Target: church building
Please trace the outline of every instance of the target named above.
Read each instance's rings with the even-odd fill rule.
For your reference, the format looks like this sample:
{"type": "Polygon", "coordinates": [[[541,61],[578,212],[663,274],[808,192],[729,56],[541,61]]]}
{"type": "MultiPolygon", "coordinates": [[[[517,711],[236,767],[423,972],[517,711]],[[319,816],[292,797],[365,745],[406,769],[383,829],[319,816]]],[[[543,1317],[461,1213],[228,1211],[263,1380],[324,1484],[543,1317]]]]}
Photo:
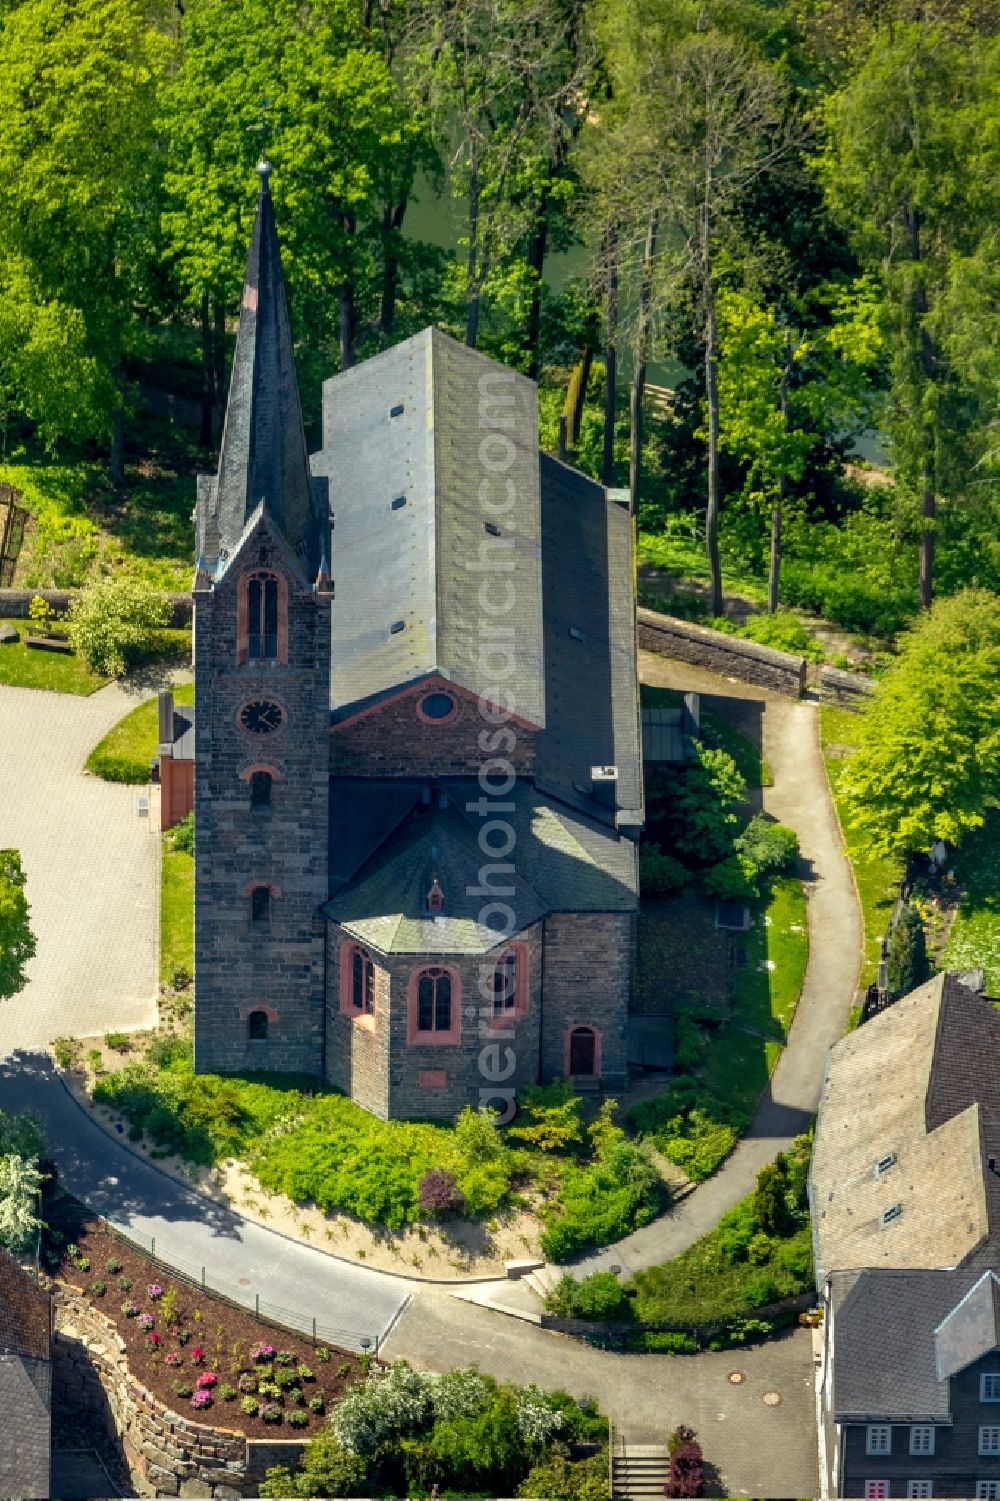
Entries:
{"type": "Polygon", "coordinates": [[[583,1087],[621,1089],[627,1081],[626,1032],[635,961],[638,838],[643,818],[631,515],[598,484],[539,450],[535,383],[430,328],[323,384],[323,448],[311,457],[306,448],[267,166],[263,164],[217,476],[199,478],[196,518],[195,633],[195,1066],[200,1072],[275,1071],[315,1074],[381,1118],[453,1118],[464,1105],[492,1105],[509,1118],[517,1090],[563,1075],[583,1087]]]}

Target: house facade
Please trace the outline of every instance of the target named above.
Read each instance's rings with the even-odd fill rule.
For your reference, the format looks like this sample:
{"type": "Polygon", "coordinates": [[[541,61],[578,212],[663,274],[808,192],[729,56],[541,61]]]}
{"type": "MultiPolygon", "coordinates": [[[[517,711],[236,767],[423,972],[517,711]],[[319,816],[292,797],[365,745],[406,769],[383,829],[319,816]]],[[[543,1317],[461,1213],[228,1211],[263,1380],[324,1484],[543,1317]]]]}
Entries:
{"type": "Polygon", "coordinates": [[[634,971],[638,835],[643,821],[631,516],[597,484],[539,451],[534,383],[430,329],[324,384],[322,450],[306,451],[268,177],[264,164],[217,475],[199,480],[195,585],[195,1067],[204,1071],[266,1070],[315,1074],[381,1117],[451,1118],[467,1103],[510,1112],[518,1089],[562,1075],[614,1089],[626,1083],[626,1024],[634,971]]]}
{"type": "Polygon", "coordinates": [[[983,1273],[955,1270],[835,1272],[826,1284],[823,1357],[820,1373],[821,1469],[824,1496],[881,1498],[904,1497],[961,1497],[995,1501],[1000,1495],[1000,1282],[993,1271],[983,1273]]]}

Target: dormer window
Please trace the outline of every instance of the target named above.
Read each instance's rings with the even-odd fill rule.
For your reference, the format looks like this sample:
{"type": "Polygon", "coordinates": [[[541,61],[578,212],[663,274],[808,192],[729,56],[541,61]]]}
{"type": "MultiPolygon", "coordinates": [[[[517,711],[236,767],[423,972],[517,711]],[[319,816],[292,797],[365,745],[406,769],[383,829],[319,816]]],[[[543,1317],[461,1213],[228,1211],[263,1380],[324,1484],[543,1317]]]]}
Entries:
{"type": "Polygon", "coordinates": [[[887,1172],[896,1162],[896,1152],[890,1152],[879,1159],[876,1165],[876,1170],[878,1177],[887,1172]]]}
{"type": "Polygon", "coordinates": [[[894,1220],[900,1216],[902,1212],[902,1203],[897,1203],[883,1211],[880,1217],[880,1227],[884,1228],[894,1220]]]}
{"type": "Polygon", "coordinates": [[[426,896],[426,908],[428,912],[435,913],[443,912],[444,906],[444,893],[435,875],[426,896]]]}

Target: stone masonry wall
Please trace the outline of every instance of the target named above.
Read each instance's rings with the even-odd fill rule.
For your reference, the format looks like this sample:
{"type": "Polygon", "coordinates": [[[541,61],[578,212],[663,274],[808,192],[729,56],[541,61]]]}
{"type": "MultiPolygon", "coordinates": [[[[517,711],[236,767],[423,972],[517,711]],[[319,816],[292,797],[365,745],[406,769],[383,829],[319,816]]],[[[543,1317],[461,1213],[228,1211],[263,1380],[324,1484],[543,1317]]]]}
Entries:
{"type": "Polygon", "coordinates": [[[524,1016],[495,1030],[489,1024],[489,1007],[480,994],[481,975],[491,975],[494,955],[382,956],[371,950],[376,969],[376,1009],[374,1017],[352,1017],[339,1011],[340,953],[343,944],[355,941],[332,923],[328,939],[329,998],[328,1007],[327,1078],[380,1118],[452,1120],[466,1104],[492,1103],[502,1110],[506,1095],[491,1102],[485,1096],[495,1090],[521,1090],[538,1081],[539,1028],[542,1011],[542,923],[537,923],[515,939],[526,946],[528,958],[528,998],[524,1016]],[[461,1041],[450,1044],[412,1044],[408,1042],[408,988],[413,969],[439,963],[457,972],[461,983],[461,1041]]]}
{"type": "Polygon", "coordinates": [[[802,694],[806,679],[806,662],[804,658],[642,608],[637,610],[637,639],[640,648],[682,661],[738,680],[773,689],[796,698],[802,694]]]}
{"type": "MultiPolygon", "coordinates": [[[[55,1336],[53,1354],[54,1399],[69,1409],[98,1417],[120,1445],[137,1495],[145,1497],[213,1497],[219,1500],[256,1495],[262,1470],[260,1457],[248,1464],[248,1442],[243,1435],[190,1420],[168,1409],[129,1372],[124,1345],[111,1323],[83,1299],[65,1288],[55,1288],[55,1336]]],[[[283,1444],[283,1462],[295,1461],[305,1445],[283,1444]]],[[[264,1454],[267,1464],[278,1462],[264,1454]]]]}
{"type": "Polygon", "coordinates": [[[625,1031],[632,983],[632,956],[635,940],[636,914],[624,913],[553,913],[545,918],[544,1017],[542,1048],[542,1077],[546,1082],[566,1073],[565,1048],[567,1032],[577,1026],[592,1026],[600,1032],[600,1075],[604,1088],[622,1089],[627,1082],[625,1031]]]}
{"type": "MultiPolygon", "coordinates": [[[[496,752],[497,727],[482,718],[477,701],[459,695],[443,680],[423,683],[333,728],[330,753],[330,768],[333,775],[419,778],[477,775],[486,757],[496,752]],[[456,703],[456,713],[445,721],[429,723],[419,717],[418,708],[421,699],[434,690],[448,692],[456,703]]],[[[536,735],[531,731],[519,728],[510,759],[518,775],[534,775],[536,755],[536,735]]]]}
{"type": "Polygon", "coordinates": [[[195,1067],[200,1071],[275,1070],[321,1074],[325,996],[324,923],[318,909],[327,896],[328,756],[329,600],[301,587],[262,523],[218,587],[196,593],[195,680],[198,709],[196,720],[195,1067]],[[277,660],[237,662],[237,589],[241,571],[263,566],[286,576],[288,594],[287,663],[277,660]],[[271,733],[255,734],[240,727],[240,707],[254,700],[272,700],[284,710],[283,724],[271,733]],[[275,769],[270,807],[251,809],[248,770],[261,763],[275,769]],[[250,925],[250,888],[256,884],[271,885],[270,922],[258,930],[250,925]],[[246,1017],[254,1009],[264,1009],[270,1017],[267,1040],[248,1040],[246,1017]]]}

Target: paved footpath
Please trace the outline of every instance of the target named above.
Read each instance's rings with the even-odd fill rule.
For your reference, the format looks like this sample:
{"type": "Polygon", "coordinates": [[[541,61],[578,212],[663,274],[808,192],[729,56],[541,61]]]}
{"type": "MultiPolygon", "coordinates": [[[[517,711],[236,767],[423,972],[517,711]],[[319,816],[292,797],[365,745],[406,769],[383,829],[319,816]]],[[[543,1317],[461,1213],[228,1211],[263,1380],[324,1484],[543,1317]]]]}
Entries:
{"type": "Polygon", "coordinates": [[[805,1128],[818,1106],[828,1051],[844,1034],[857,983],[862,951],[862,930],[856,895],[828,786],[820,748],[817,706],[739,683],[648,653],[639,653],[642,682],[701,692],[704,705],[723,713],[748,732],[758,720],[763,729],[763,752],[775,785],[763,790],[763,809],[799,835],[810,947],[804,984],[785,1046],[747,1134],[721,1169],[666,1216],[573,1267],[576,1276],[618,1264],[628,1272],[655,1265],[681,1253],[715,1226],[720,1216],[754,1189],[757,1172],[805,1128]]]}
{"type": "Polygon", "coordinates": [[[108,729],[150,692],[111,684],[88,697],[0,685],[0,847],[14,847],[21,852],[38,953],[28,966],[28,984],[19,995],[0,1004],[0,1058],[15,1047],[45,1046],[57,1035],[86,1036],[155,1025],[158,974],[159,838],[150,818],[138,816],[138,788],[105,782],[82,773],[87,754],[108,729]]]}

